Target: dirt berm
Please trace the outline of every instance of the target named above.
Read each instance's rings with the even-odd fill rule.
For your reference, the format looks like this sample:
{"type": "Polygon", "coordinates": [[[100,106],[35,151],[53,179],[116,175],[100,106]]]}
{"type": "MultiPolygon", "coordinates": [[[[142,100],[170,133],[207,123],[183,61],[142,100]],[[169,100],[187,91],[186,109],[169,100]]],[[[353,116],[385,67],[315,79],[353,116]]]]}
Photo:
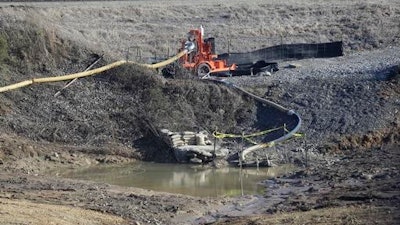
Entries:
{"type": "MultiPolygon", "coordinates": [[[[118,146],[131,148],[122,156],[132,156],[147,160],[157,160],[157,152],[161,159],[165,158],[166,151],[156,152],[150,150],[151,147],[157,147],[162,143],[150,144],[156,139],[152,132],[165,128],[176,131],[197,131],[206,130],[211,133],[217,126],[220,131],[234,133],[252,130],[257,124],[255,103],[224,86],[192,79],[174,80],[167,80],[150,70],[134,65],[126,65],[106,72],[98,76],[80,80],[58,97],[53,96],[64,84],[36,85],[16,91],[2,94],[1,115],[2,131],[24,137],[37,142],[46,142],[97,149],[115,149],[110,151],[117,151],[118,146]]],[[[50,35],[44,29],[34,26],[21,24],[16,27],[7,27],[3,39],[7,42],[10,54],[1,67],[7,76],[2,77],[2,84],[28,79],[36,75],[42,76],[59,73],[61,69],[56,67],[63,65],[74,67],[63,72],[77,72],[96,57],[87,50],[83,50],[71,43],[50,35]],[[18,43],[28,43],[19,47],[18,43]]],[[[165,146],[160,146],[158,150],[165,150],[165,146]]]]}

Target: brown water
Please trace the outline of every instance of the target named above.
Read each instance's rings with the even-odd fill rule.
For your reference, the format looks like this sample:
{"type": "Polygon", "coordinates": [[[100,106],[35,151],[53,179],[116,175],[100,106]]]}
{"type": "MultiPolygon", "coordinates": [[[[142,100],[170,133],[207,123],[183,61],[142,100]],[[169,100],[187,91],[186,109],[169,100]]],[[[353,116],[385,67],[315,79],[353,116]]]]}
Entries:
{"type": "Polygon", "coordinates": [[[129,186],[158,191],[183,194],[204,197],[227,196],[235,196],[243,194],[262,194],[266,188],[258,183],[270,177],[275,177],[288,172],[294,168],[290,166],[283,166],[271,168],[261,168],[258,170],[255,168],[249,168],[243,169],[241,174],[240,169],[231,167],[223,168],[218,169],[184,164],[165,164],[142,162],[136,162],[134,163],[121,166],[106,167],[100,166],[83,169],[64,172],[61,176],[69,178],[97,181],[122,186],[129,186]]]}

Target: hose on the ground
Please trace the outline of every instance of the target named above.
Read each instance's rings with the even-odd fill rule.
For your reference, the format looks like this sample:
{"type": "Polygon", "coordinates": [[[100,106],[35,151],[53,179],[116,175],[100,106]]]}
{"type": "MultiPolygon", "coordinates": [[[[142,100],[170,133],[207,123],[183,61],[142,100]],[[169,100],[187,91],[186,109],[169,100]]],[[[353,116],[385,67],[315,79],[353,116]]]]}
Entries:
{"type": "Polygon", "coordinates": [[[147,68],[154,69],[162,67],[172,63],[187,53],[187,50],[183,50],[176,55],[164,61],[154,64],[141,64],[136,62],[123,60],[117,61],[113,63],[94,69],[82,72],[71,74],[61,76],[57,76],[40,78],[34,78],[9,85],[0,88],[0,93],[21,88],[27,86],[31,85],[35,83],[43,83],[56,82],[70,80],[77,78],[80,78],[95,75],[100,73],[125,64],[136,64],[147,68]]]}
{"type": "Polygon", "coordinates": [[[277,109],[282,112],[294,117],[294,118],[297,122],[295,127],[287,132],[286,134],[274,140],[258,144],[255,145],[245,149],[240,153],[240,157],[242,162],[245,160],[245,156],[250,153],[257,150],[268,147],[271,147],[278,143],[282,142],[296,135],[296,134],[300,128],[302,120],[298,114],[292,110],[290,110],[278,104],[268,100],[255,95],[232,83],[225,80],[207,78],[205,79],[224,84],[237,90],[252,98],[258,102],[271,106],[277,109]]]}

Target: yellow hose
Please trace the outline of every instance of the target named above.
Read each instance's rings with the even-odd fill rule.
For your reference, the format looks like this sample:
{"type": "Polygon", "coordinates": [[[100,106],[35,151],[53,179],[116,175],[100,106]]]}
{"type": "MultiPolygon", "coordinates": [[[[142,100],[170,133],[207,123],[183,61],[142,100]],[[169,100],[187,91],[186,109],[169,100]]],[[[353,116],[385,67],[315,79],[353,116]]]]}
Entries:
{"type": "MultiPolygon", "coordinates": [[[[187,53],[187,50],[184,50],[182,51],[176,55],[172,57],[171,58],[161,62],[154,64],[139,64],[139,65],[152,69],[154,69],[162,67],[172,63],[173,62],[177,60],[183,56],[187,53]]],[[[131,63],[133,63],[132,61],[131,63]]]]}
{"type": "Polygon", "coordinates": [[[82,72],[71,74],[60,76],[49,77],[39,78],[34,78],[13,84],[2,87],[0,87],[0,93],[24,87],[30,85],[34,83],[45,83],[62,81],[85,77],[95,75],[105,71],[113,68],[118,67],[124,64],[136,64],[147,68],[154,69],[162,67],[167,65],[177,60],[188,52],[185,50],[166,60],[155,64],[141,64],[131,61],[120,60],[110,64],[94,69],[82,72]]]}

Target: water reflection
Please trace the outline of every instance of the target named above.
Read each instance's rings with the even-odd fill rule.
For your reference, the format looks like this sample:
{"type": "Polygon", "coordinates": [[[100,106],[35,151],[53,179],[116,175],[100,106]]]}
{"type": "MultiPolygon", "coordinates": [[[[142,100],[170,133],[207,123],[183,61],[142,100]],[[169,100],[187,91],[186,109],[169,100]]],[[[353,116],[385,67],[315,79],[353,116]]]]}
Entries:
{"type": "Polygon", "coordinates": [[[257,183],[265,179],[278,176],[291,170],[291,166],[286,166],[270,168],[262,168],[258,170],[255,168],[247,168],[242,170],[243,184],[243,188],[241,188],[240,175],[240,169],[229,167],[220,169],[178,164],[164,164],[140,162],[116,167],[92,167],[87,169],[75,170],[67,172],[60,175],[65,177],[78,179],[93,180],[123,186],[130,186],[159,191],[184,194],[203,197],[210,196],[230,196],[241,195],[242,190],[244,194],[252,194],[263,193],[265,188],[257,183]]]}

